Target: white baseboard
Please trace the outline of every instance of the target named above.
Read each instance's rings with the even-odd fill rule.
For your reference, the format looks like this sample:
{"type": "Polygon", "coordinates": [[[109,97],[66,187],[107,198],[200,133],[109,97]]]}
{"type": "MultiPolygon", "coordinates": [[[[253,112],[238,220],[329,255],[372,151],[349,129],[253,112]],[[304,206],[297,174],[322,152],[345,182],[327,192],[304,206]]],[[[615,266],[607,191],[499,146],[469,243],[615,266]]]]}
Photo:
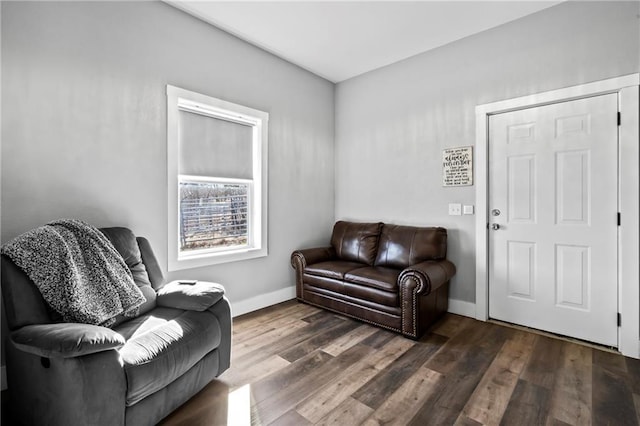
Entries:
{"type": "MultiPolygon", "coordinates": [[[[235,317],[267,307],[282,302],[296,298],[296,291],[295,286],[291,286],[266,294],[257,296],[237,302],[231,301],[232,309],[232,315],[235,317]]],[[[448,312],[468,317],[475,318],[476,314],[476,308],[475,303],[453,299],[449,299],[449,303],[448,312]]]]}
{"type": "Polygon", "coordinates": [[[453,299],[449,299],[448,312],[460,315],[469,317],[474,318],[476,317],[476,307],[475,303],[453,299]]]}
{"type": "Polygon", "coordinates": [[[269,293],[260,295],[247,299],[235,302],[231,300],[232,313],[233,317],[239,316],[257,310],[282,302],[296,298],[296,290],[295,286],[291,286],[269,293]]]}
{"type": "Polygon", "coordinates": [[[0,371],[1,385],[1,389],[2,391],[7,390],[7,385],[6,370],[6,366],[2,365],[0,371]]]}

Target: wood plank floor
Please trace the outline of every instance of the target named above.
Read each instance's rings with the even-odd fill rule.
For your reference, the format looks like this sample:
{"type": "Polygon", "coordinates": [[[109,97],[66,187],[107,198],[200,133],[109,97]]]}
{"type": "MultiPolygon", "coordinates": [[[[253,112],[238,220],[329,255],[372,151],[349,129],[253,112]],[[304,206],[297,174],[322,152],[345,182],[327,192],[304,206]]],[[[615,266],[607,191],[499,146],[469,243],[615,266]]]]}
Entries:
{"type": "Polygon", "coordinates": [[[640,361],[590,347],[496,324],[479,322],[469,318],[448,314],[419,341],[412,341],[391,332],[292,301],[234,319],[232,367],[163,421],[165,425],[391,425],[638,425],[640,421],[640,361]]]}

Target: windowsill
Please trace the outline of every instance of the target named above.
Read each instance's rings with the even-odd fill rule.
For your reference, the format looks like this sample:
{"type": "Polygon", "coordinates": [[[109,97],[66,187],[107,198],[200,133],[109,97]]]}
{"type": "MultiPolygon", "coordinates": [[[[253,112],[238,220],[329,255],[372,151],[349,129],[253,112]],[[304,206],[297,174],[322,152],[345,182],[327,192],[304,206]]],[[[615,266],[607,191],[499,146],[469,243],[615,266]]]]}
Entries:
{"type": "Polygon", "coordinates": [[[168,270],[172,271],[195,268],[214,265],[263,257],[268,256],[268,250],[265,248],[241,248],[236,250],[210,253],[204,253],[182,256],[175,260],[169,258],[168,266],[168,270]]]}

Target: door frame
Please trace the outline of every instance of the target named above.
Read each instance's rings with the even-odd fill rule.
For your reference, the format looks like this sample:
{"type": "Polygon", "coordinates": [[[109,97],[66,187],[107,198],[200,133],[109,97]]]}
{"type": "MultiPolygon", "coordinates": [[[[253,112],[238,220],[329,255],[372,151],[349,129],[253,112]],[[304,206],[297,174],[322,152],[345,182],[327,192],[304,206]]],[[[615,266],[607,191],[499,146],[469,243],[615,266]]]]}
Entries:
{"type": "Polygon", "coordinates": [[[638,262],[640,255],[640,145],[640,73],[628,75],[521,97],[479,105],[475,107],[476,119],[475,175],[476,183],[476,287],[475,318],[482,321],[488,320],[489,287],[488,272],[488,225],[489,221],[488,206],[488,153],[489,137],[488,130],[489,116],[500,113],[617,92],[622,124],[618,127],[619,145],[618,176],[618,210],[621,214],[621,224],[618,228],[618,308],[622,318],[621,325],[618,329],[618,349],[623,355],[640,359],[640,269],[638,262]]]}

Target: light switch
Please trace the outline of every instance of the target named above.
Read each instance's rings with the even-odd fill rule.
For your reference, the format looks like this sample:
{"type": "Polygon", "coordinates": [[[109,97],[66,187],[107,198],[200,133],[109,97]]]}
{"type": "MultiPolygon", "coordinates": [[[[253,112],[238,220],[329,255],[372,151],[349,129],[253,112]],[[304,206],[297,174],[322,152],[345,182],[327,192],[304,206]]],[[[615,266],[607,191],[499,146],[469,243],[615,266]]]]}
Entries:
{"type": "Polygon", "coordinates": [[[449,215],[461,215],[462,213],[462,205],[458,203],[453,203],[455,204],[449,204],[449,215]]]}
{"type": "Polygon", "coordinates": [[[466,215],[473,215],[474,213],[474,206],[472,205],[464,205],[463,208],[463,214],[466,215]]]}

